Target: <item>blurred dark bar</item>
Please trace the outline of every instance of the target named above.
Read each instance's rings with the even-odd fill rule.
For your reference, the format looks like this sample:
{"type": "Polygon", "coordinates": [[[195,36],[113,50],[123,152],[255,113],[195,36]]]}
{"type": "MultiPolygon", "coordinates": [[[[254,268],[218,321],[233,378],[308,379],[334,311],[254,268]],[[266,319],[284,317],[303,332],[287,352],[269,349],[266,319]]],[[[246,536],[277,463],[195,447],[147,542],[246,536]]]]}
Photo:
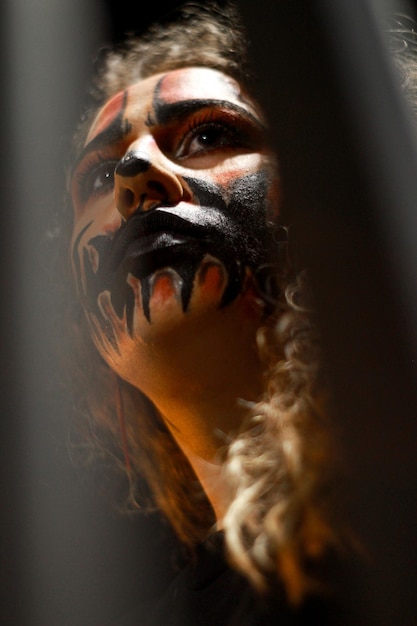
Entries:
{"type": "Polygon", "coordinates": [[[0,5],[1,134],[2,140],[0,176],[2,207],[0,214],[1,361],[0,382],[1,399],[0,420],[1,447],[0,574],[0,624],[15,626],[107,626],[136,603],[149,600],[167,575],[169,552],[164,550],[165,532],[154,518],[131,519],[117,514],[110,486],[108,496],[104,496],[106,473],[97,474],[72,462],[74,454],[68,446],[72,403],[70,394],[64,387],[59,357],[60,337],[58,319],[64,314],[49,236],[54,211],[62,208],[70,135],[79,118],[93,59],[99,47],[111,43],[113,35],[106,4],[97,0],[6,0],[0,5]]]}
{"type": "Polygon", "coordinates": [[[415,365],[417,356],[417,171],[416,124],[399,86],[382,32],[387,14],[377,13],[366,0],[290,0],[250,2],[242,0],[241,4],[253,44],[253,58],[259,77],[259,90],[269,119],[281,166],[284,213],[291,225],[290,234],[300,267],[308,267],[334,400],[333,418],[342,430],[349,472],[348,507],[353,525],[371,555],[370,567],[358,571],[352,589],[346,589],[346,602],[358,604],[353,626],[387,626],[417,623],[415,596],[417,578],[416,509],[417,378],[415,365]]]}

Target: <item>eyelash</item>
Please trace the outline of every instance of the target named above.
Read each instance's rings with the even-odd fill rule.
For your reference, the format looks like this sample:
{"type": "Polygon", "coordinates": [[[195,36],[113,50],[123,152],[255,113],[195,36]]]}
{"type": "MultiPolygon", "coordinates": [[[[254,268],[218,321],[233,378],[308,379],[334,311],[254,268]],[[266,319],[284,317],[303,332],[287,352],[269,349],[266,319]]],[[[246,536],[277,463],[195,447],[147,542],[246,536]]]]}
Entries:
{"type": "Polygon", "coordinates": [[[196,117],[190,120],[185,135],[181,140],[175,153],[177,158],[185,158],[190,155],[180,153],[199,135],[206,131],[219,131],[220,142],[214,147],[208,146],[197,151],[192,155],[202,155],[213,150],[229,149],[232,147],[249,147],[251,143],[248,132],[237,126],[231,123],[229,119],[226,120],[214,112],[210,112],[196,117]],[[220,133],[223,133],[221,138],[220,133]]]}
{"type": "Polygon", "coordinates": [[[232,131],[236,129],[229,123],[231,122],[226,122],[223,118],[211,111],[210,112],[201,114],[192,118],[188,123],[187,130],[186,134],[193,133],[197,130],[201,130],[203,128],[207,126],[216,126],[224,128],[227,128],[232,131]]]}
{"type": "MultiPolygon", "coordinates": [[[[184,160],[188,157],[202,156],[213,151],[219,151],[242,147],[248,149],[254,145],[254,130],[246,123],[241,123],[237,126],[228,119],[218,113],[211,111],[210,112],[193,117],[188,123],[176,146],[168,146],[168,151],[177,159],[184,160]],[[187,152],[193,141],[197,139],[199,134],[203,136],[204,132],[209,133],[218,132],[214,138],[216,145],[203,145],[191,154],[187,152]]],[[[85,203],[93,196],[97,197],[112,191],[114,184],[114,170],[118,162],[117,158],[111,158],[103,152],[96,152],[87,156],[79,170],[74,174],[81,202],[85,203]],[[94,189],[95,178],[101,174],[109,175],[100,187],[94,189]]]]}
{"type": "Polygon", "coordinates": [[[118,162],[118,159],[109,159],[109,157],[103,153],[97,152],[87,156],[80,170],[76,171],[75,179],[78,187],[81,200],[85,202],[93,195],[97,196],[105,193],[113,188],[114,175],[114,170],[118,162]],[[94,176],[99,174],[100,170],[104,170],[105,165],[109,173],[109,179],[103,184],[101,188],[94,191],[93,186],[94,176]]]}

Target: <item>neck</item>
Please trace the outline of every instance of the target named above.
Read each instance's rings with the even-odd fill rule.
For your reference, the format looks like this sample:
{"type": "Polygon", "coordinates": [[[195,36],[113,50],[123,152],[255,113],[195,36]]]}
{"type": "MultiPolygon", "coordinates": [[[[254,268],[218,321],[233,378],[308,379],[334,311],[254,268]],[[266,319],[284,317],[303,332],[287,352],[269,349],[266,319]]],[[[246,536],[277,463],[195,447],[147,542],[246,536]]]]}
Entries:
{"type": "Polygon", "coordinates": [[[228,444],[242,428],[242,424],[248,412],[246,403],[258,401],[263,390],[263,366],[260,361],[256,339],[256,335],[260,322],[260,315],[257,309],[246,312],[245,304],[238,301],[229,307],[209,313],[207,317],[189,317],[186,324],[177,328],[176,332],[154,338],[149,351],[149,358],[137,376],[138,386],[156,406],[178,444],[190,462],[220,519],[228,496],[222,485],[220,460],[228,444]]]}
{"type": "Polygon", "coordinates": [[[228,485],[224,480],[222,470],[222,462],[220,458],[215,462],[209,462],[189,451],[186,454],[208,498],[212,505],[217,521],[217,529],[221,529],[223,524],[223,519],[232,498],[232,493],[228,485]]]}
{"type": "Polygon", "coordinates": [[[176,384],[171,386],[170,393],[155,401],[169,429],[192,466],[215,512],[218,524],[221,522],[230,500],[230,493],[222,478],[222,459],[229,443],[241,429],[244,420],[248,413],[248,403],[258,400],[261,393],[261,379],[257,360],[253,359],[244,366],[245,376],[241,375],[237,364],[228,368],[230,373],[225,386],[225,377],[207,376],[201,385],[188,383],[188,379],[181,380],[177,379],[176,384]]]}

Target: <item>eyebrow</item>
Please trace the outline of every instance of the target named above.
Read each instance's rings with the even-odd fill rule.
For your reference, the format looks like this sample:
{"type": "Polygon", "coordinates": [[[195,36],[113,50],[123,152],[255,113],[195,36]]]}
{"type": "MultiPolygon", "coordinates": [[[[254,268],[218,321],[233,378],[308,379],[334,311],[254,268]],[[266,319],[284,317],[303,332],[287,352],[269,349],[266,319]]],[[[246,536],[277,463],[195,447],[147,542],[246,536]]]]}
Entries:
{"type": "Polygon", "coordinates": [[[154,110],[155,120],[151,119],[148,125],[161,124],[169,124],[182,121],[188,116],[198,112],[203,109],[215,107],[225,109],[234,113],[237,113],[262,129],[266,129],[258,118],[243,107],[227,100],[213,99],[193,99],[185,100],[173,103],[166,103],[156,99],[154,103],[154,110]]]}
{"type": "MultiPolygon", "coordinates": [[[[154,102],[154,118],[150,117],[145,123],[149,126],[160,124],[166,125],[182,121],[190,115],[197,113],[202,109],[214,107],[225,109],[238,114],[265,131],[265,127],[258,118],[243,107],[227,100],[209,99],[192,99],[171,103],[166,103],[159,101],[154,102]]],[[[91,153],[122,141],[129,133],[131,129],[131,125],[129,121],[118,115],[107,128],[102,131],[87,144],[82,150],[76,159],[71,169],[71,176],[86,156],[91,153]]]]}

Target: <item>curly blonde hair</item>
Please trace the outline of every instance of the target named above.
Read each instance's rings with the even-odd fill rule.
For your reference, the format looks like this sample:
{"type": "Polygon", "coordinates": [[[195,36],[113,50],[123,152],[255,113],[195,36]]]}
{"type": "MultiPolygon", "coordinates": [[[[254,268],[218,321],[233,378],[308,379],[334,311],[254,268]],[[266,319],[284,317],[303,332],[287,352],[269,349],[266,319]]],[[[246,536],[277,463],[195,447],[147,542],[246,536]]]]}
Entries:
{"type": "Polygon", "coordinates": [[[341,499],[335,491],[340,488],[344,468],[334,425],[330,423],[326,409],[327,402],[323,372],[320,367],[320,343],[309,306],[308,285],[302,271],[284,290],[284,297],[275,315],[275,324],[259,330],[258,337],[259,350],[267,362],[265,392],[260,401],[254,406],[240,435],[230,444],[224,467],[225,479],[233,485],[235,496],[224,518],[226,544],[231,562],[248,576],[255,588],[262,592],[268,591],[268,582],[278,574],[286,589],[287,597],[292,604],[299,604],[307,593],[325,591],[325,585],[319,574],[320,564],[331,554],[344,551],[351,540],[349,531],[340,514],[341,499]]]}

